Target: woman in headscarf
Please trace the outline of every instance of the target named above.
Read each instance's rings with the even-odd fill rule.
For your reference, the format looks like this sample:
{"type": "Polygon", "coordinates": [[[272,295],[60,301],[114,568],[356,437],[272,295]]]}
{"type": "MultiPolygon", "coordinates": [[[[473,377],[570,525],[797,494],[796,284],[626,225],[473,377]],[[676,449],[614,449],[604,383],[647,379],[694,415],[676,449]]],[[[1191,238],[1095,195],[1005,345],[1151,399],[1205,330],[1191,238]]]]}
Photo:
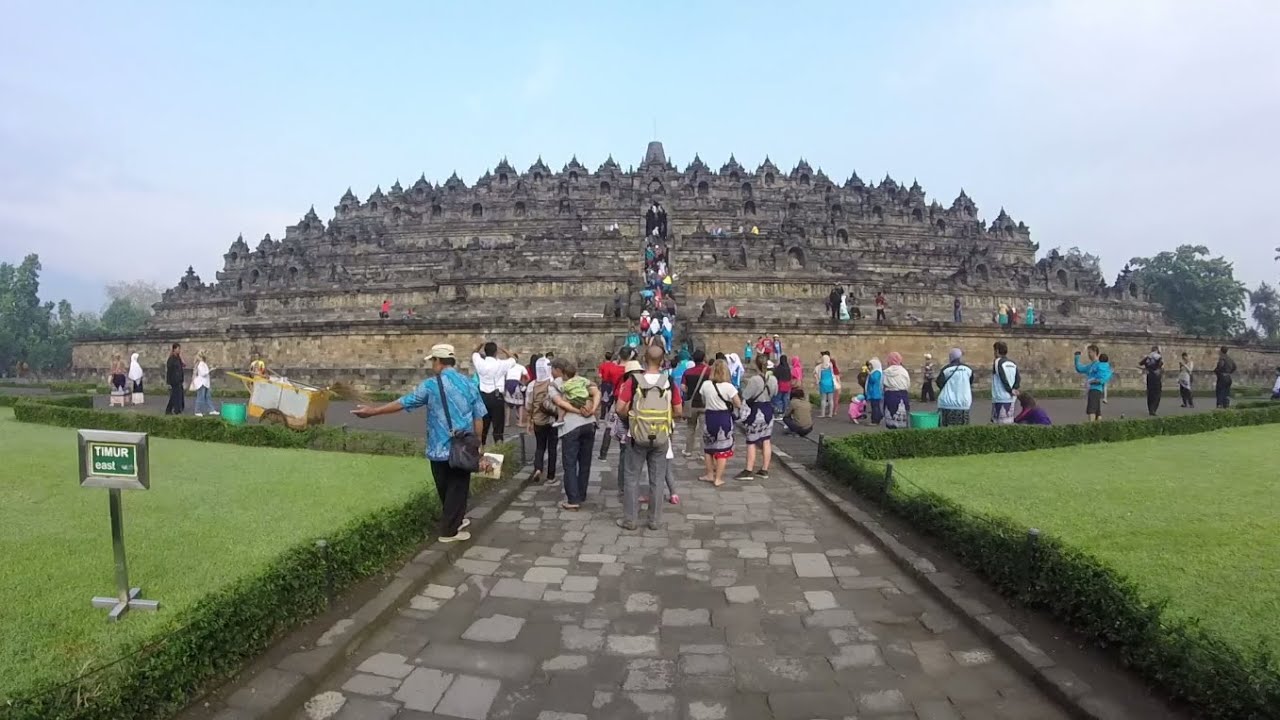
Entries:
{"type": "Polygon", "coordinates": [[[778,379],[769,371],[767,355],[759,354],[742,387],[741,395],[743,403],[748,409],[743,423],[747,446],[746,466],[736,479],[749,480],[754,477],[767,478],[771,459],[771,435],[774,413],[773,399],[778,393],[778,379]],[[759,472],[753,471],[757,448],[761,450],[762,462],[759,472]]]}
{"type": "Polygon", "coordinates": [[[1033,305],[1031,301],[1028,301],[1025,313],[1025,325],[1029,327],[1033,326],[1035,323],[1035,313],[1033,305]]]}
{"type": "Polygon", "coordinates": [[[870,420],[873,425],[878,425],[882,421],[884,410],[884,393],[882,364],[878,358],[873,357],[868,362],[869,372],[865,389],[865,395],[870,411],[870,420]]]}
{"type": "Polygon", "coordinates": [[[553,424],[556,420],[557,412],[549,397],[549,390],[552,380],[550,362],[544,357],[539,356],[534,362],[535,372],[535,379],[527,388],[525,395],[525,429],[531,431],[535,438],[534,472],[530,481],[537,482],[544,481],[548,484],[555,484],[557,456],[558,430],[553,424]]]}
{"type": "Polygon", "coordinates": [[[897,352],[890,352],[886,357],[888,365],[883,371],[885,427],[890,428],[904,428],[909,426],[910,397],[910,376],[903,363],[902,355],[897,352]]]}
{"type": "Polygon", "coordinates": [[[661,334],[663,339],[666,352],[672,352],[674,328],[671,317],[664,315],[662,319],[661,330],[661,334]]]}
{"type": "Polygon", "coordinates": [[[682,347],[679,352],[676,360],[671,371],[671,379],[675,385],[680,386],[683,380],[684,375],[688,369],[694,365],[689,352],[687,348],[682,347]]]}
{"type": "Polygon", "coordinates": [[[773,399],[774,411],[775,415],[780,415],[785,412],[789,403],[792,384],[791,362],[788,356],[780,355],[772,373],[777,381],[777,392],[773,399]]]}
{"type": "Polygon", "coordinates": [[[132,386],[131,390],[133,395],[132,400],[133,404],[143,404],[144,400],[143,378],[144,376],[142,368],[139,363],[139,353],[133,353],[131,357],[129,369],[127,377],[132,386]]]}
{"type": "Polygon", "coordinates": [[[820,355],[820,363],[815,367],[814,372],[817,388],[820,395],[820,418],[832,418],[835,412],[837,395],[839,388],[835,368],[828,351],[823,351],[820,355]]]}
{"type": "Polygon", "coordinates": [[[791,371],[791,379],[792,387],[802,387],[804,374],[802,362],[798,355],[790,355],[791,371]]]}
{"type": "Polygon", "coordinates": [[[850,318],[850,314],[847,299],[847,294],[841,293],[839,300],[839,319],[842,321],[848,321],[850,318]]]}
{"type": "Polygon", "coordinates": [[[734,353],[730,353],[727,357],[727,364],[730,374],[730,382],[737,388],[741,387],[742,378],[745,368],[738,354],[734,353]]]}
{"type": "Polygon", "coordinates": [[[962,349],[954,348],[949,351],[949,363],[938,372],[937,384],[939,389],[938,404],[940,415],[940,426],[944,427],[951,426],[968,425],[970,421],[970,414],[972,403],[972,387],[974,376],[972,369],[962,362],[962,349]]]}

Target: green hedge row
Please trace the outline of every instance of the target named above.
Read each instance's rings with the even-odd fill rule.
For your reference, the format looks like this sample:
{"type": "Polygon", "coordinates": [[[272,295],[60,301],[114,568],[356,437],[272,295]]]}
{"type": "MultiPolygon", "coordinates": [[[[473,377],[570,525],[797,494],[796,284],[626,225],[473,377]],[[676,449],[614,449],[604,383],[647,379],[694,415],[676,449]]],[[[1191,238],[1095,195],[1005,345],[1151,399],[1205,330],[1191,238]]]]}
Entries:
{"type": "MultiPolygon", "coordinates": [[[[1084,390],[1082,386],[1078,388],[1027,388],[1037,399],[1084,399],[1084,390]]],[[[1234,386],[1231,393],[1232,397],[1241,398],[1252,398],[1269,396],[1270,391],[1260,387],[1234,386]]],[[[1109,397],[1145,398],[1146,394],[1144,389],[1110,389],[1109,397]]],[[[847,404],[856,393],[847,387],[840,392],[840,404],[847,404]]],[[[820,403],[820,395],[806,387],[806,396],[815,407],[820,403]]],[[[1200,398],[1212,398],[1216,396],[1212,389],[1206,390],[1195,390],[1192,396],[1200,398]]],[[[1166,386],[1161,397],[1176,398],[1180,397],[1177,388],[1166,386]]],[[[920,384],[916,382],[910,390],[913,399],[919,397],[920,384]]],[[[859,387],[858,392],[862,392],[859,387]]]]}
{"type": "Polygon", "coordinates": [[[0,407],[15,407],[24,401],[30,404],[34,403],[53,406],[75,408],[94,408],[94,397],[87,395],[57,396],[6,395],[0,394],[0,407]]]}
{"type": "Polygon", "coordinates": [[[1280,422],[1280,403],[1269,403],[1260,409],[1228,410],[1135,420],[1044,426],[1014,425],[975,425],[934,429],[855,434],[827,444],[845,446],[857,455],[870,460],[1004,453],[1106,442],[1119,442],[1149,437],[1192,434],[1227,428],[1280,422]]]}
{"type": "Polygon", "coordinates": [[[1242,653],[1194,624],[1167,618],[1162,604],[1148,602],[1135,584],[1092,556],[1043,533],[1035,543],[1029,542],[1027,530],[1006,518],[978,515],[943,495],[917,489],[904,493],[898,485],[885,486],[885,459],[1005,452],[1097,442],[1116,442],[1142,437],[1200,432],[1239,426],[1280,422],[1280,406],[1257,410],[1233,410],[1187,416],[1049,428],[983,426],[870,434],[822,444],[818,464],[869,500],[875,501],[936,538],[965,564],[983,575],[998,590],[1025,607],[1047,611],[1086,638],[1117,653],[1120,659],[1178,701],[1187,703],[1205,718],[1273,718],[1280,705],[1280,666],[1267,652],[1242,653]]]}
{"type": "MultiPolygon", "coordinates": [[[[126,660],[61,686],[44,687],[0,710],[5,720],[139,720],[171,716],[205,688],[227,679],[284,633],[327,609],[329,590],[340,591],[404,558],[421,544],[439,516],[439,502],[433,489],[423,489],[400,505],[367,514],[333,530],[323,551],[309,542],[287,549],[264,571],[207,596],[175,621],[179,627],[160,639],[144,642],[124,653],[126,660]]],[[[87,410],[24,401],[15,407],[19,420],[63,426],[150,432],[153,436],[269,447],[288,447],[395,455],[421,454],[422,442],[386,433],[348,432],[329,427],[299,432],[273,426],[232,426],[218,421],[87,410]]],[[[511,478],[518,468],[520,451],[513,441],[487,449],[504,455],[503,480],[511,478]]],[[[476,479],[472,490],[481,491],[496,481],[476,479]]]]}
{"type": "Polygon", "coordinates": [[[156,437],[227,443],[258,447],[293,448],[399,456],[416,456],[424,453],[424,439],[411,436],[391,433],[351,430],[341,427],[317,426],[299,431],[276,425],[247,424],[238,426],[210,418],[198,418],[191,416],[167,416],[125,411],[112,412],[74,407],[59,407],[43,401],[34,401],[29,397],[15,406],[15,416],[18,421],[65,427],[144,432],[156,437]]]}

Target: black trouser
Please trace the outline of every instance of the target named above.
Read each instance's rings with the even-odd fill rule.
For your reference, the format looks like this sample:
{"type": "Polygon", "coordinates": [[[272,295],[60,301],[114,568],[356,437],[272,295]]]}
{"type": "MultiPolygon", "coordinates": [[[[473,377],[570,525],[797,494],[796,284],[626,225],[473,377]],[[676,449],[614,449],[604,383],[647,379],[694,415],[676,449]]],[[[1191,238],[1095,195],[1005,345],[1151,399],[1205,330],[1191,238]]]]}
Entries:
{"type": "Polygon", "coordinates": [[[440,522],[438,530],[439,537],[451,537],[456,535],[465,516],[469,495],[471,473],[451,467],[448,461],[439,461],[431,460],[431,468],[441,506],[440,522]]]}
{"type": "Polygon", "coordinates": [[[183,413],[184,407],[184,399],[183,388],[181,384],[171,384],[170,389],[169,398],[165,412],[166,415],[179,415],[183,413]]]}
{"type": "Polygon", "coordinates": [[[831,319],[835,320],[839,320],[839,304],[838,300],[830,303],[831,319]]]}
{"type": "Polygon", "coordinates": [[[921,402],[934,402],[936,399],[936,392],[934,383],[931,379],[927,379],[922,383],[921,390],[921,402]]]}
{"type": "Polygon", "coordinates": [[[1146,392],[1148,412],[1152,415],[1156,414],[1160,405],[1162,390],[1162,379],[1159,375],[1152,373],[1148,373],[1146,381],[1146,392]]]}
{"type": "Polygon", "coordinates": [[[481,441],[482,445],[487,444],[491,428],[495,442],[503,442],[506,416],[506,405],[500,390],[490,393],[482,393],[482,399],[487,411],[487,415],[483,420],[481,441]]]}
{"type": "Polygon", "coordinates": [[[877,308],[876,313],[876,323],[883,323],[886,319],[886,315],[885,310],[881,308],[877,308]]]}
{"type": "Polygon", "coordinates": [[[1180,385],[1179,389],[1181,400],[1183,407],[1194,407],[1193,395],[1191,389],[1180,385]]]}
{"type": "Polygon", "coordinates": [[[536,444],[534,460],[534,469],[538,472],[544,472],[542,477],[547,480],[554,479],[556,475],[558,439],[558,429],[550,424],[542,425],[534,424],[534,433],[536,444]]]}
{"type": "Polygon", "coordinates": [[[1215,388],[1216,400],[1216,406],[1219,408],[1229,408],[1230,404],[1230,393],[1232,385],[1232,378],[1229,376],[1218,376],[1215,388]]]}
{"type": "Polygon", "coordinates": [[[604,460],[606,458],[612,439],[612,433],[609,427],[606,426],[598,456],[600,460],[604,460]]]}
{"type": "Polygon", "coordinates": [[[567,503],[581,505],[586,499],[594,446],[594,435],[596,428],[594,423],[589,423],[566,433],[560,438],[564,476],[563,482],[567,503]]]}

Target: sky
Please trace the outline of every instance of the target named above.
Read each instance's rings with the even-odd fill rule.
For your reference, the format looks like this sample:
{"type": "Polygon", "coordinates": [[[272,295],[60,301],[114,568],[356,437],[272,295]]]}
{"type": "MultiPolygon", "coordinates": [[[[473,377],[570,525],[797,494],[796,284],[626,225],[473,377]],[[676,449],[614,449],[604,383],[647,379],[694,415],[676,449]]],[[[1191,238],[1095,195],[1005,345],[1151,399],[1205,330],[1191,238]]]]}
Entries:
{"type": "Polygon", "coordinates": [[[173,287],[189,264],[209,282],[239,232],[253,245],[267,232],[278,238],[313,205],[326,221],[348,185],[360,196],[425,175],[438,183],[455,171],[470,183],[505,157],[522,170],[540,156],[555,169],[575,155],[592,170],[610,154],[624,166],[638,164],[654,131],[681,170],[696,154],[716,168],[731,155],[752,169],[767,155],[786,170],[802,157],[840,183],[855,169],[863,179],[918,180],[929,195],[948,205],[962,187],[990,221],[1002,207],[1029,226],[1041,249],[1076,247],[1100,255],[1110,277],[1129,259],[1192,243],[1226,256],[1248,285],[1280,279],[1274,212],[1280,174],[1280,2],[1270,0],[1043,0],[763,2],[382,2],[367,7],[347,2],[10,2],[0,29],[0,261],[15,262],[34,250],[44,265],[42,296],[69,299],[79,309],[100,310],[107,281],[145,279],[173,287]]]}

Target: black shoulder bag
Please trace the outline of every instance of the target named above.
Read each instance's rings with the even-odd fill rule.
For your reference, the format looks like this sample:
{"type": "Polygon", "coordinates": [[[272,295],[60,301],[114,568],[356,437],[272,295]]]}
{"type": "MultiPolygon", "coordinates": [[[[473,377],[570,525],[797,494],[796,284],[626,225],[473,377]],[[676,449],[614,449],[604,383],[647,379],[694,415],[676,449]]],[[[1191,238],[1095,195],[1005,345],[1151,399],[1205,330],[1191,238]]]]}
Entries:
{"type": "Polygon", "coordinates": [[[479,471],[481,454],[480,441],[476,434],[470,429],[458,430],[454,428],[444,387],[444,375],[437,375],[438,383],[442,405],[450,435],[448,463],[452,468],[474,473],[479,471]]]}

